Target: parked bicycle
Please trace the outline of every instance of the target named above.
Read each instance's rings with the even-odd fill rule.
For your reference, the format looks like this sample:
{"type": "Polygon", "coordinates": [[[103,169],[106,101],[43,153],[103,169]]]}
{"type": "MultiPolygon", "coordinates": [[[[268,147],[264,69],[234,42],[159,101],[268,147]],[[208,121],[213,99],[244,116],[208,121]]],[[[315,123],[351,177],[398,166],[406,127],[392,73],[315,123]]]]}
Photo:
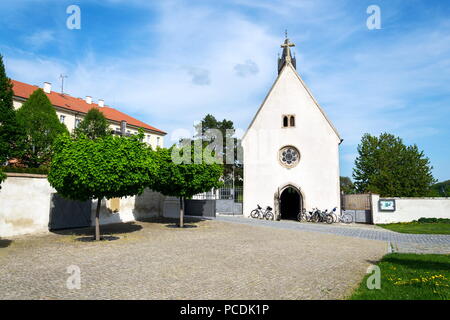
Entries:
{"type": "Polygon", "coordinates": [[[272,220],[274,219],[274,215],[270,206],[267,206],[264,210],[258,205],[257,204],[257,208],[251,211],[250,216],[253,218],[257,218],[261,219],[272,220]]]}
{"type": "Polygon", "coordinates": [[[353,215],[352,215],[348,213],[342,213],[342,210],[339,216],[337,216],[336,222],[340,222],[344,223],[349,224],[353,222],[353,215]]]}
{"type": "Polygon", "coordinates": [[[303,221],[307,222],[311,222],[312,221],[312,217],[316,209],[314,207],[312,211],[306,211],[306,210],[304,207],[303,210],[298,214],[297,219],[297,220],[301,222],[303,221]]]}
{"type": "Polygon", "coordinates": [[[329,213],[327,209],[324,211],[322,211],[317,208],[313,208],[313,210],[308,212],[304,209],[299,213],[297,217],[298,221],[313,222],[325,222],[329,224],[333,223],[334,222],[333,211],[329,213]]]}
{"type": "Polygon", "coordinates": [[[338,217],[336,213],[337,209],[337,207],[334,207],[330,212],[329,214],[331,215],[333,219],[333,223],[336,223],[338,221],[338,217]]]}

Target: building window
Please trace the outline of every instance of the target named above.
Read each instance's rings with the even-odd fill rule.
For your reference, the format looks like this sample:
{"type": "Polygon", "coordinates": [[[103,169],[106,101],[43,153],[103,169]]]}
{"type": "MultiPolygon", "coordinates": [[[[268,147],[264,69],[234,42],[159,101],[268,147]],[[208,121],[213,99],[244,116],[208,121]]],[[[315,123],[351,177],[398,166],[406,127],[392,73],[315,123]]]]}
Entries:
{"type": "Polygon", "coordinates": [[[79,124],[80,126],[81,120],[81,119],[75,119],[75,128],[78,128],[79,124]]]}
{"type": "Polygon", "coordinates": [[[160,137],[157,137],[157,146],[160,146],[160,137]]]}
{"type": "Polygon", "coordinates": [[[282,118],[282,127],[284,128],[291,127],[295,127],[295,115],[283,115],[282,118]]]}
{"type": "Polygon", "coordinates": [[[300,159],[300,154],[297,148],[296,148],[292,146],[286,146],[282,148],[281,148],[279,152],[279,160],[282,165],[288,168],[291,168],[297,165],[300,159]]]}
{"type": "Polygon", "coordinates": [[[65,116],[64,115],[60,115],[59,120],[60,118],[60,122],[64,124],[65,118],[65,116]]]}

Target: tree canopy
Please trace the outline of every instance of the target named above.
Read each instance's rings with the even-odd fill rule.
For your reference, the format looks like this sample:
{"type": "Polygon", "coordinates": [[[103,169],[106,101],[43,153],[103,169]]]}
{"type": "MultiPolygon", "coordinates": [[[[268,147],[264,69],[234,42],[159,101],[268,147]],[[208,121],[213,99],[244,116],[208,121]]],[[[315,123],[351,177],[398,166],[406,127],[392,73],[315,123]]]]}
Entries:
{"type": "Polygon", "coordinates": [[[85,134],[88,138],[93,139],[106,136],[106,135],[110,134],[109,126],[107,120],[101,111],[97,108],[91,108],[75,130],[75,135],[85,134]]]}
{"type": "Polygon", "coordinates": [[[13,106],[13,86],[9,78],[7,77],[3,62],[3,58],[0,54],[0,166],[9,159],[14,156],[17,146],[18,140],[20,140],[22,134],[22,130],[16,118],[16,113],[13,106]]]}
{"type": "Polygon", "coordinates": [[[196,194],[209,191],[214,188],[217,188],[221,186],[220,178],[223,176],[223,169],[222,165],[215,163],[208,163],[202,156],[211,151],[204,148],[197,149],[193,147],[180,149],[173,145],[170,149],[162,148],[158,148],[155,153],[155,159],[159,166],[158,176],[149,187],[153,190],[168,196],[180,197],[180,227],[183,227],[184,206],[184,198],[190,198],[196,194]],[[176,163],[173,159],[175,154],[184,159],[188,158],[188,163],[176,163]],[[188,151],[190,154],[183,154],[188,151]],[[201,162],[197,161],[201,158],[201,162]]]}
{"type": "Polygon", "coordinates": [[[1,185],[4,180],[6,180],[6,173],[5,175],[1,169],[0,170],[0,188],[1,190],[1,185]]]}
{"type": "Polygon", "coordinates": [[[199,124],[195,125],[196,134],[195,134],[194,139],[199,139],[203,141],[202,145],[205,146],[213,144],[214,150],[216,154],[222,161],[224,169],[224,173],[223,173],[225,180],[233,178],[233,173],[236,181],[239,181],[243,179],[243,174],[242,151],[241,140],[234,137],[233,136],[235,132],[233,121],[225,119],[221,121],[217,120],[213,115],[207,114],[201,121],[199,124]]]}
{"type": "Polygon", "coordinates": [[[343,192],[345,194],[352,194],[356,193],[356,190],[354,185],[351,179],[348,177],[341,176],[340,179],[340,186],[341,192],[343,192]]]}
{"type": "Polygon", "coordinates": [[[430,196],[439,197],[450,197],[450,180],[446,180],[435,184],[431,186],[430,196]]]}
{"type": "Polygon", "coordinates": [[[99,215],[102,198],[107,198],[131,196],[141,194],[146,186],[150,185],[158,172],[158,165],[154,160],[153,151],[142,142],[143,133],[141,129],[139,134],[130,137],[114,136],[110,135],[93,140],[82,134],[75,138],[68,135],[62,135],[57,138],[54,144],[54,153],[51,163],[48,179],[52,187],[56,189],[59,194],[66,198],[83,201],[91,199],[97,199],[95,238],[100,240],[99,215]]]}
{"type": "Polygon", "coordinates": [[[418,196],[428,196],[431,186],[435,181],[431,173],[432,167],[428,158],[420,151],[416,145],[406,146],[400,138],[388,133],[384,133],[377,137],[366,134],[362,137],[361,143],[358,146],[358,154],[353,171],[353,176],[356,188],[358,192],[370,192],[379,194],[383,196],[413,197],[418,196]]]}
{"type": "Polygon", "coordinates": [[[22,162],[30,167],[38,167],[49,162],[52,155],[52,144],[58,135],[68,132],[66,126],[59,121],[55,110],[43,90],[39,88],[31,94],[28,99],[17,112],[17,118],[25,133],[20,146],[22,153],[20,157],[22,162]]]}
{"type": "MultiPolygon", "coordinates": [[[[190,198],[196,194],[208,191],[221,185],[220,181],[223,171],[222,165],[214,163],[209,164],[204,161],[200,163],[185,163],[177,164],[172,161],[172,154],[177,153],[183,154],[187,149],[180,149],[173,145],[171,148],[158,148],[155,152],[155,159],[159,166],[158,176],[149,187],[167,196],[183,197],[190,198]]],[[[191,157],[195,157],[193,147],[191,157]]]]}
{"type": "Polygon", "coordinates": [[[144,189],[155,177],[158,170],[151,149],[141,141],[144,135],[140,134],[129,137],[115,136],[106,136],[100,139],[92,140],[84,135],[75,138],[68,135],[60,135],[54,143],[54,153],[51,163],[48,178],[49,182],[62,196],[70,199],[84,201],[90,199],[97,199],[130,196],[142,193],[144,189]]]}

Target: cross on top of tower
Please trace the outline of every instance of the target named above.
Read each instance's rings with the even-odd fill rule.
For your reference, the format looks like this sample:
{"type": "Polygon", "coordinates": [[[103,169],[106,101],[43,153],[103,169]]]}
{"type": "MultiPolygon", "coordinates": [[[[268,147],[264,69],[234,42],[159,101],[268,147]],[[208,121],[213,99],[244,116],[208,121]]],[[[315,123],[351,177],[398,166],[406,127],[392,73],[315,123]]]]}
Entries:
{"type": "Polygon", "coordinates": [[[290,47],[294,47],[295,45],[294,43],[290,42],[289,38],[287,36],[287,30],[285,30],[285,39],[283,44],[281,44],[281,48],[283,48],[283,52],[281,58],[279,58],[278,65],[278,71],[280,72],[282,68],[286,63],[290,63],[293,64],[294,68],[296,67],[296,63],[295,58],[292,57],[290,47]]]}
{"type": "Polygon", "coordinates": [[[283,48],[283,57],[285,57],[285,60],[290,62],[292,57],[291,55],[290,48],[295,46],[295,44],[290,42],[287,36],[287,29],[285,32],[285,40],[283,44],[281,44],[281,48],[283,48]]]}

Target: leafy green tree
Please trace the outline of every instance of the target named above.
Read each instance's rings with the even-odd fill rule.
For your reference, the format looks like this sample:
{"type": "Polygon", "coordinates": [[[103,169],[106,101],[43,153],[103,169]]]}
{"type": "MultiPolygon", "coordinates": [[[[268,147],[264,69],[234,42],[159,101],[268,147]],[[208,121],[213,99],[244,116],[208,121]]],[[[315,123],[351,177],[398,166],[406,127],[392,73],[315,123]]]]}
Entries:
{"type": "Polygon", "coordinates": [[[0,165],[6,162],[11,157],[15,156],[18,140],[20,140],[22,133],[21,128],[16,118],[16,113],[13,106],[13,86],[10,80],[6,75],[2,57],[0,54],[0,165]]]}
{"type": "Polygon", "coordinates": [[[205,150],[201,148],[197,150],[186,148],[181,149],[174,146],[170,148],[159,148],[155,151],[156,159],[159,166],[158,176],[149,187],[153,190],[161,193],[166,196],[180,197],[180,227],[184,227],[184,198],[191,198],[196,194],[208,191],[221,186],[220,179],[223,173],[223,167],[219,164],[213,163],[209,164],[201,157],[205,150]],[[174,154],[182,158],[187,155],[183,152],[190,152],[187,156],[190,160],[185,163],[178,164],[172,160],[174,154]],[[194,158],[202,159],[201,163],[195,163],[194,158]]]}
{"type": "MultiPolygon", "coordinates": [[[[242,183],[243,177],[242,148],[240,139],[233,137],[235,130],[233,121],[224,119],[222,121],[218,121],[213,115],[207,114],[195,127],[196,133],[194,136],[194,140],[202,140],[202,144],[204,147],[209,145],[215,148],[214,150],[218,157],[222,159],[224,170],[224,179],[227,181],[232,179],[238,184],[242,183]]],[[[182,141],[183,144],[186,141],[182,141]]]]}
{"type": "Polygon", "coordinates": [[[353,194],[357,192],[353,183],[349,177],[345,177],[341,176],[340,179],[340,186],[341,192],[344,192],[344,194],[353,194]]]}
{"type": "Polygon", "coordinates": [[[1,186],[2,182],[6,180],[6,173],[5,175],[1,169],[0,170],[0,188],[1,190],[1,186]]]}
{"type": "Polygon", "coordinates": [[[91,108],[75,130],[75,135],[78,136],[81,134],[87,135],[86,136],[91,139],[94,139],[108,135],[110,132],[108,121],[100,110],[96,108],[91,108]]]}
{"type": "Polygon", "coordinates": [[[48,179],[52,187],[56,189],[59,194],[68,199],[84,201],[91,199],[97,199],[95,226],[95,239],[100,240],[99,218],[102,199],[137,195],[142,193],[145,187],[152,183],[158,171],[157,164],[154,160],[154,153],[142,142],[143,134],[142,129],[139,134],[129,137],[118,137],[110,135],[92,141],[83,134],[76,138],[68,135],[60,135],[54,143],[54,153],[51,163],[48,179]]]}
{"type": "Polygon", "coordinates": [[[355,161],[355,167],[353,170],[353,176],[356,188],[358,192],[368,192],[377,193],[383,196],[393,196],[406,197],[425,196],[429,194],[430,188],[435,181],[431,173],[432,167],[428,158],[424,156],[423,151],[419,151],[417,145],[406,146],[399,137],[386,133],[384,133],[377,137],[366,134],[362,137],[361,143],[357,146],[359,155],[355,161]]]}
{"type": "Polygon", "coordinates": [[[43,90],[39,88],[32,93],[28,99],[17,112],[17,118],[19,123],[25,131],[25,135],[22,141],[21,147],[22,151],[21,162],[30,167],[38,167],[49,162],[52,155],[52,144],[58,135],[68,132],[66,126],[59,121],[55,110],[43,90]]]}
{"type": "Polygon", "coordinates": [[[430,196],[437,197],[450,197],[450,180],[445,180],[447,181],[440,182],[433,185],[432,186],[430,192],[430,196]]]}

